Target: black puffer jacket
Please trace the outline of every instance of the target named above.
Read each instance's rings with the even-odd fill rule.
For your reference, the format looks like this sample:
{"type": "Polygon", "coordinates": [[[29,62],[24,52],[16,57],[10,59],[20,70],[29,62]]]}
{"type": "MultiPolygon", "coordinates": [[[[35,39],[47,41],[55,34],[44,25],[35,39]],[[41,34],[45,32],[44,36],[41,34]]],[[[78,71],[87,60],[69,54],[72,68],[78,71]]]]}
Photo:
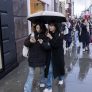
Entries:
{"type": "Polygon", "coordinates": [[[37,42],[35,43],[31,43],[30,40],[30,36],[32,35],[29,35],[26,39],[24,43],[25,46],[29,47],[29,53],[28,58],[29,66],[34,67],[40,67],[45,66],[46,60],[46,55],[47,51],[49,48],[49,44],[48,44],[46,36],[42,34],[35,33],[35,36],[37,42]],[[41,44],[37,41],[38,39],[42,39],[43,41],[43,43],[41,44]]]}

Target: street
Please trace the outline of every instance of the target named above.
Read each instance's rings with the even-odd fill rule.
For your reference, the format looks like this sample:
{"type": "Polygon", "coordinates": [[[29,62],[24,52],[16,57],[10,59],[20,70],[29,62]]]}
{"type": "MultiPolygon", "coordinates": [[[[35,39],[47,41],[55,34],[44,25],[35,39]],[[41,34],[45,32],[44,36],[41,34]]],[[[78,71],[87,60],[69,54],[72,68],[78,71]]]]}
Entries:
{"type": "MultiPolygon", "coordinates": [[[[83,52],[83,54],[80,54],[79,52],[79,56],[76,52],[76,49],[74,48],[73,47],[72,51],[67,51],[65,56],[66,70],[66,74],[64,84],[62,86],[58,86],[57,84],[57,80],[54,80],[53,85],[53,92],[92,92],[92,86],[91,88],[92,82],[92,45],[90,45],[90,50],[89,54],[88,52],[83,52]],[[80,55],[80,59],[79,57],[80,55]]],[[[23,61],[19,66],[19,67],[14,70],[2,79],[0,81],[0,92],[23,92],[23,87],[26,80],[28,71],[28,67],[27,60],[23,61]]],[[[42,89],[38,89],[35,87],[33,87],[33,92],[42,92],[42,89]]]]}
{"type": "MultiPolygon", "coordinates": [[[[49,92],[47,91],[51,92],[92,92],[92,38],[92,0],[0,0],[0,92],[24,92],[24,87],[25,83],[27,84],[25,87],[25,92],[49,92]],[[53,72],[54,79],[52,85],[52,89],[47,85],[43,85],[47,87],[45,88],[40,88],[39,85],[38,81],[42,81],[40,82],[43,83],[43,76],[44,72],[44,67],[47,68],[49,67],[49,63],[53,68],[51,72],[49,73],[53,72]],[[50,64],[51,60],[54,63],[50,64]],[[64,73],[65,75],[63,80],[63,77],[64,73]],[[29,66],[31,67],[29,70],[29,66]],[[29,77],[28,75],[29,72],[29,77]],[[46,91],[43,90],[45,89],[46,91]]],[[[45,73],[49,71],[47,69],[45,73]]]]}

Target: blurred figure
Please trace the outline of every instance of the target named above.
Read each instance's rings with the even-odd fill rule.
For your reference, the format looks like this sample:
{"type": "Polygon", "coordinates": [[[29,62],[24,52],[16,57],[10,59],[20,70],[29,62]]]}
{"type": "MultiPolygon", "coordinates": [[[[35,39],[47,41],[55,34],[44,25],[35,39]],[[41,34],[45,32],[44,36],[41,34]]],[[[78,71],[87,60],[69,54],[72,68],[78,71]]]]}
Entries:
{"type": "Polygon", "coordinates": [[[84,20],[82,20],[81,30],[82,28],[81,34],[81,38],[83,45],[83,51],[86,51],[87,50],[88,52],[89,48],[89,35],[87,22],[84,20]]]}
{"type": "Polygon", "coordinates": [[[80,34],[81,30],[80,28],[80,24],[79,20],[76,24],[76,29],[78,32],[78,37],[80,40],[80,34]]]}
{"type": "Polygon", "coordinates": [[[64,50],[64,56],[66,53],[67,45],[65,45],[69,42],[67,42],[68,38],[68,33],[69,33],[67,24],[64,22],[63,24],[62,22],[62,26],[61,29],[62,27],[61,31],[62,29],[64,36],[64,44],[63,46],[64,50]]]}
{"type": "MultiPolygon", "coordinates": [[[[80,47],[81,48],[79,39],[80,37],[80,26],[78,21],[75,25],[75,27],[74,31],[75,29],[74,34],[74,39],[76,50],[76,54],[78,55],[80,51],[80,47]]],[[[78,58],[78,57],[77,56],[77,58],[78,58]]]]}
{"type": "Polygon", "coordinates": [[[75,46],[78,47],[79,47],[79,38],[80,28],[78,22],[77,22],[75,26],[75,46]]]}
{"type": "Polygon", "coordinates": [[[90,36],[90,43],[92,43],[92,24],[91,20],[89,24],[90,36]]]}
{"type": "Polygon", "coordinates": [[[69,21],[67,22],[68,30],[67,40],[66,44],[67,50],[70,48],[72,41],[72,34],[71,36],[73,28],[70,22],[69,21]]]}

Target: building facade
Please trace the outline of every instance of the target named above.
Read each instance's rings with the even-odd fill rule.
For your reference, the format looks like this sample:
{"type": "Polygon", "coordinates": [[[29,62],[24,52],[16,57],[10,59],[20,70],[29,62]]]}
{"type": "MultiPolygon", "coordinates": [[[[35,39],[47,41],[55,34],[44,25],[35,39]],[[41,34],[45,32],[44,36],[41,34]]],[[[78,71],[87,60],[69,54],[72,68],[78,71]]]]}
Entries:
{"type": "MultiPolygon", "coordinates": [[[[36,12],[48,10],[51,11],[53,10],[53,1],[55,0],[27,0],[27,6],[28,14],[27,15],[28,17],[32,14],[36,12]]],[[[32,22],[28,21],[28,27],[29,35],[31,32],[31,23],[32,22]]]]}
{"type": "Polygon", "coordinates": [[[59,12],[60,12],[65,15],[66,11],[65,6],[65,1],[60,1],[59,6],[59,12]]]}
{"type": "Polygon", "coordinates": [[[31,9],[30,14],[32,14],[39,11],[44,11],[45,9],[45,3],[43,1],[37,0],[30,0],[30,7],[31,9]]]}
{"type": "Polygon", "coordinates": [[[66,17],[73,17],[74,15],[74,0],[66,0],[66,7],[67,5],[66,10],[66,17]]]}
{"type": "Polygon", "coordinates": [[[54,11],[59,12],[60,5],[59,2],[60,4],[59,0],[54,0],[54,11]]]}
{"type": "Polygon", "coordinates": [[[27,0],[0,0],[0,78],[1,78],[7,74],[7,73],[11,71],[16,67],[17,67],[19,63],[23,60],[22,54],[22,50],[24,42],[25,37],[28,35],[28,29],[27,14],[27,0]]]}
{"type": "Polygon", "coordinates": [[[51,11],[54,11],[54,0],[51,0],[51,5],[50,3],[51,9],[51,11]]]}

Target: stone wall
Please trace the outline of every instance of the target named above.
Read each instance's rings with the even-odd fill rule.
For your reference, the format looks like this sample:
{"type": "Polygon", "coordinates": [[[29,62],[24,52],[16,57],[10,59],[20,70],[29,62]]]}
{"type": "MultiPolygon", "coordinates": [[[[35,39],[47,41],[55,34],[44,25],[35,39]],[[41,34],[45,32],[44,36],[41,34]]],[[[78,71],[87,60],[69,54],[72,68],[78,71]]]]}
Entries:
{"type": "Polygon", "coordinates": [[[27,0],[12,0],[13,2],[13,13],[14,17],[15,31],[16,46],[17,52],[17,59],[19,63],[23,60],[22,51],[24,40],[25,38],[28,34],[28,30],[27,15],[27,0]]]}

